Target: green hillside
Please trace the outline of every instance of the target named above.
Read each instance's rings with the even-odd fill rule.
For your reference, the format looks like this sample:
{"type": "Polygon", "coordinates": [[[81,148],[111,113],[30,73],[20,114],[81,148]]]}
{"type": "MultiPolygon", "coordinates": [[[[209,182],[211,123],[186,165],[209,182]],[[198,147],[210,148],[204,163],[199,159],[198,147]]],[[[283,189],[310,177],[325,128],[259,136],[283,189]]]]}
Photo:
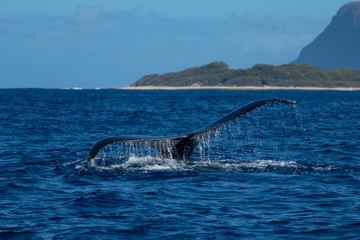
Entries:
{"type": "Polygon", "coordinates": [[[200,67],[194,67],[178,72],[162,74],[154,74],[145,76],[131,85],[132,87],[139,86],[190,86],[194,85],[199,86],[262,86],[301,87],[360,87],[360,71],[345,69],[339,69],[326,70],[309,65],[288,64],[277,66],[272,65],[258,64],[251,68],[247,69],[230,69],[227,63],[221,62],[214,62],[200,67]]]}

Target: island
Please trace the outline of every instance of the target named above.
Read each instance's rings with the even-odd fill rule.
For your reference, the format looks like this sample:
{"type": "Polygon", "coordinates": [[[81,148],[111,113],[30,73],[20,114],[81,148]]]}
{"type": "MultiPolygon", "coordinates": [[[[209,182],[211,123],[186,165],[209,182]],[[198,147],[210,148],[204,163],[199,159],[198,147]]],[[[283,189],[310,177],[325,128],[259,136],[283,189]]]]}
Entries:
{"type": "Polygon", "coordinates": [[[336,89],[349,89],[360,90],[360,71],[348,69],[338,68],[327,70],[316,67],[306,64],[297,64],[293,63],[276,66],[264,64],[258,64],[248,69],[232,69],[224,62],[214,62],[198,67],[189,68],[182,71],[163,74],[153,74],[144,76],[126,89],[175,89],[198,88],[245,88],[255,89],[260,88],[273,89],[336,89]]]}
{"type": "Polygon", "coordinates": [[[146,75],[131,85],[128,89],[182,89],[205,88],[215,88],[220,89],[224,88],[235,89],[323,89],[352,90],[360,90],[360,1],[346,4],[341,8],[325,30],[312,42],[302,49],[298,58],[293,63],[276,66],[264,64],[258,64],[248,69],[230,69],[228,65],[224,62],[213,62],[199,67],[195,67],[172,73],[146,75]]]}

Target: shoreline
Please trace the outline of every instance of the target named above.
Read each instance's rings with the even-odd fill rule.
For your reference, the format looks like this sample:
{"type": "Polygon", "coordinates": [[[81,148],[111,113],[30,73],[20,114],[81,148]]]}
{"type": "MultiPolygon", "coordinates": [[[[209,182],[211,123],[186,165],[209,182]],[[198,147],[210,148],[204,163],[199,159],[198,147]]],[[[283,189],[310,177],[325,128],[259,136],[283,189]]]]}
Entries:
{"type": "Polygon", "coordinates": [[[177,87],[171,86],[139,86],[133,87],[129,86],[129,87],[118,88],[124,90],[322,90],[345,91],[359,91],[360,87],[333,87],[335,88],[327,87],[292,87],[270,86],[263,86],[259,87],[255,86],[181,86],[177,87]]]}

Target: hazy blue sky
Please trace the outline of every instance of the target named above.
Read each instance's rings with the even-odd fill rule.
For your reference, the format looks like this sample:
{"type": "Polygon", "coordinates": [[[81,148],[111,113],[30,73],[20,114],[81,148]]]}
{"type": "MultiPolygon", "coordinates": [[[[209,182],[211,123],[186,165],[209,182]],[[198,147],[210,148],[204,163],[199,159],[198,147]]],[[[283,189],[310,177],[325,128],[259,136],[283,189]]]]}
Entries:
{"type": "Polygon", "coordinates": [[[220,1],[204,0],[86,0],[14,0],[8,1],[2,0],[0,6],[0,88],[25,87],[66,88],[64,87],[102,88],[127,86],[147,74],[177,71],[190,67],[203,65],[215,61],[225,61],[233,68],[247,68],[259,63],[278,65],[288,63],[297,58],[300,50],[322,32],[341,6],[349,2],[344,0],[224,0],[220,1]]]}

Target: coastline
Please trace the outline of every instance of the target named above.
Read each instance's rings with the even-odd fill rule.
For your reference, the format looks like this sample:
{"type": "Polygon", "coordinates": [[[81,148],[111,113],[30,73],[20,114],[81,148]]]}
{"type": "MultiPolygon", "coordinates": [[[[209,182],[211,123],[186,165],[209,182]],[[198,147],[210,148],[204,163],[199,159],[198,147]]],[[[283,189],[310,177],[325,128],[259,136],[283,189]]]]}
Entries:
{"type": "Polygon", "coordinates": [[[132,86],[120,88],[118,89],[129,90],[323,90],[344,91],[359,91],[360,89],[359,87],[336,87],[332,88],[328,87],[293,87],[271,86],[263,86],[259,87],[255,86],[196,86],[192,85],[194,86],[181,86],[177,87],[169,86],[142,86],[130,87],[132,86]]]}

